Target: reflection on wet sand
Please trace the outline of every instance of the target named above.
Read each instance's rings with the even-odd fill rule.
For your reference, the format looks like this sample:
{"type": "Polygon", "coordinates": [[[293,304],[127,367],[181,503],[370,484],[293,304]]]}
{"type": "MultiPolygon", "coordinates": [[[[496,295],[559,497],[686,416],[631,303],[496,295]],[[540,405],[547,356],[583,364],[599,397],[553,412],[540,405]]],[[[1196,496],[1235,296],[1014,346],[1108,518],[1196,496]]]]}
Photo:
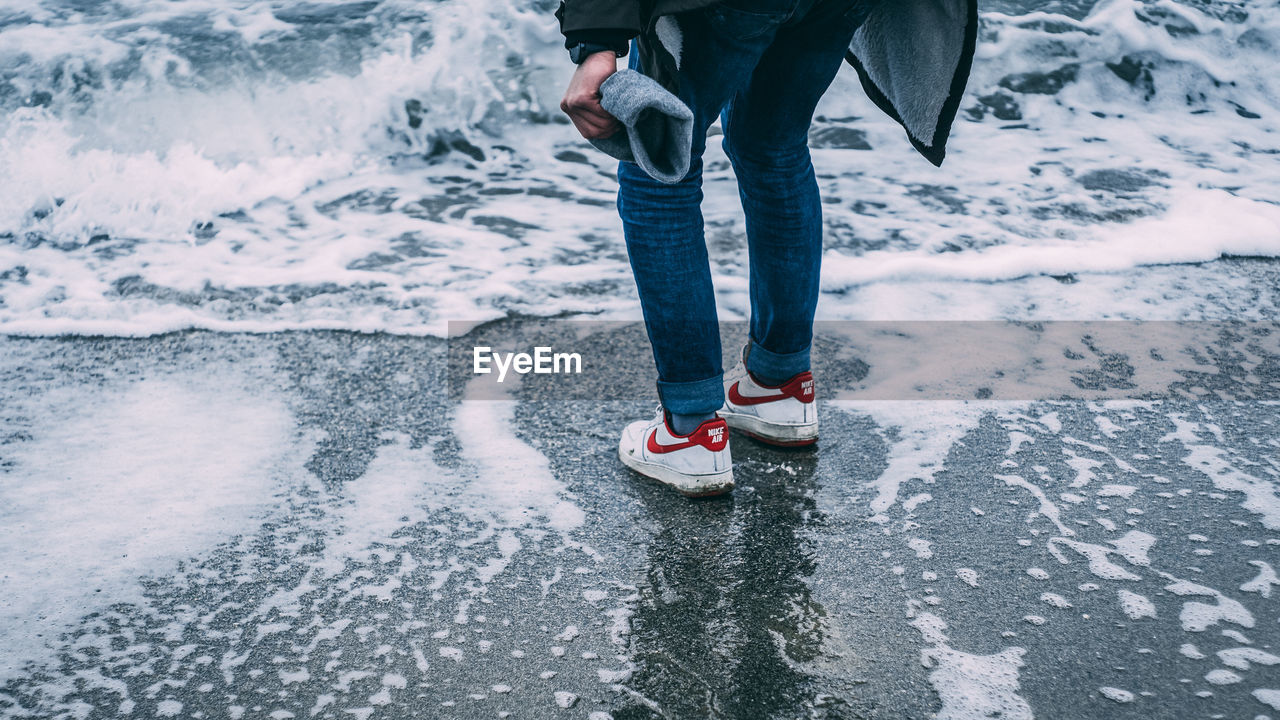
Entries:
{"type": "Polygon", "coordinates": [[[826,611],[813,599],[807,580],[817,564],[806,531],[822,522],[812,498],[813,478],[818,456],[812,451],[779,452],[735,436],[737,490],[732,498],[686,504],[663,495],[646,497],[647,511],[659,527],[648,548],[647,566],[632,627],[634,660],[639,668],[628,687],[639,696],[636,703],[614,714],[619,719],[651,716],[749,718],[796,714],[811,706],[814,693],[800,664],[814,661],[823,646],[826,611]]]}

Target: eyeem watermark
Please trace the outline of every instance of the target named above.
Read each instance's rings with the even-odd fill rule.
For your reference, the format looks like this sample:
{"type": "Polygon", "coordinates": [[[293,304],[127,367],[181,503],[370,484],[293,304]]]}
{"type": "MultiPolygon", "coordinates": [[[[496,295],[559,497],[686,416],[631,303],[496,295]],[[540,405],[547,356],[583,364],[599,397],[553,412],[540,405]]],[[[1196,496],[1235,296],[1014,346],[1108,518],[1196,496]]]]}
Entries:
{"type": "Polygon", "coordinates": [[[518,374],[581,374],[582,362],[580,353],[553,352],[551,347],[541,346],[533,348],[533,353],[497,352],[488,346],[474,346],[473,351],[473,373],[478,374],[489,374],[497,371],[497,382],[503,382],[508,372],[512,371],[518,374]]]}
{"type": "MultiPolygon", "coordinates": [[[[1280,320],[1246,321],[840,321],[816,323],[813,329],[812,365],[819,400],[871,401],[884,400],[1075,401],[1187,399],[1277,402],[1280,398],[1280,320]]],[[[450,393],[469,399],[510,400],[519,385],[524,399],[597,402],[653,397],[654,369],[646,328],[638,321],[513,317],[489,323],[450,323],[447,382],[450,393]]],[[[745,322],[703,329],[722,337],[725,368],[734,366],[738,349],[749,335],[745,322]]]]}

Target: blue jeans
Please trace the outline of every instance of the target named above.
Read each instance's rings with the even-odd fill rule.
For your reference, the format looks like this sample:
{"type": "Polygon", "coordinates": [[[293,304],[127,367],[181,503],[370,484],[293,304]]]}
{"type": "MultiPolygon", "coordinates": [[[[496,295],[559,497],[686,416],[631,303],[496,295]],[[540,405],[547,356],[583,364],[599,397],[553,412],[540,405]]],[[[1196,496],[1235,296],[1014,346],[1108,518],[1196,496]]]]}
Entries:
{"type": "MultiPolygon", "coordinates": [[[[714,294],[701,215],[703,155],[707,130],[718,115],[724,131],[723,146],[737,177],[745,219],[749,257],[750,333],[748,369],[763,377],[787,378],[809,369],[812,326],[818,296],[823,227],[819,192],[806,142],[814,108],[841,66],[850,40],[870,9],[868,0],[728,0],[723,3],[677,15],[683,34],[678,96],[691,108],[695,119],[691,169],[681,182],[667,185],[650,178],[634,163],[620,162],[618,205],[630,260],[659,376],[657,386],[664,407],[676,414],[712,414],[723,405],[722,355],[714,294]]],[[[638,53],[632,50],[630,65],[636,70],[638,53]]]]}

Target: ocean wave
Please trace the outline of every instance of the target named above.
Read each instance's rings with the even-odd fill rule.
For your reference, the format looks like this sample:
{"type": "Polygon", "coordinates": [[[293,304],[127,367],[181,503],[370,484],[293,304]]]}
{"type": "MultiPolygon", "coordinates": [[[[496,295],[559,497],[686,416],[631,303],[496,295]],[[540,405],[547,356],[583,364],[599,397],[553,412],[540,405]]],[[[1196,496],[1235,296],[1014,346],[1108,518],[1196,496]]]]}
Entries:
{"type": "MultiPolygon", "coordinates": [[[[296,3],[124,0],[99,6],[32,0],[0,12],[0,332],[144,334],[182,328],[275,329],[316,327],[433,332],[446,320],[532,313],[620,311],[634,304],[612,206],[612,166],[574,137],[554,106],[569,71],[549,2],[320,2],[296,3]]],[[[1280,81],[1272,71],[1280,49],[1280,9],[1272,3],[1187,0],[1021,3],[1009,0],[984,13],[977,60],[947,165],[936,171],[910,154],[897,127],[868,105],[847,69],[821,108],[812,143],[827,198],[829,314],[852,314],[838,298],[860,284],[936,279],[989,281],[1040,274],[1107,272],[1169,262],[1202,262],[1233,253],[1280,257],[1280,206],[1276,206],[1280,81]]],[[[709,235],[725,246],[715,269],[726,314],[741,305],[744,261],[730,173],[714,146],[707,161],[709,235]]]]}
{"type": "Polygon", "coordinates": [[[50,11],[46,2],[34,5],[25,23],[11,18],[0,27],[0,66],[11,68],[0,84],[0,232],[33,232],[85,239],[104,233],[149,237],[183,235],[214,214],[242,209],[269,197],[293,198],[302,188],[273,179],[290,175],[306,185],[365,169],[395,155],[440,152],[441,139],[465,130],[496,134],[507,122],[546,121],[547,113],[536,96],[529,53],[550,41],[554,20],[500,3],[390,3],[296,4],[273,10],[275,3],[250,3],[234,12],[216,3],[125,3],[114,16],[91,17],[50,11]],[[136,206],[100,189],[103,184],[128,185],[136,206]],[[192,200],[192,185],[211,187],[202,200],[192,200]]]}

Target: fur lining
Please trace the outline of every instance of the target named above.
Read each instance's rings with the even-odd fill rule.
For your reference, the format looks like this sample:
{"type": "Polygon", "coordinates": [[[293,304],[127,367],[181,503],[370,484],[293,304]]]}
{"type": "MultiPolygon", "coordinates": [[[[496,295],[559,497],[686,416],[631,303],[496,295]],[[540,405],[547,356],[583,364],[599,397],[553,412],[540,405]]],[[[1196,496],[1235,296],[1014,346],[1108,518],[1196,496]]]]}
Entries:
{"type": "Polygon", "coordinates": [[[880,2],[854,36],[847,58],[858,71],[862,83],[872,100],[902,124],[913,144],[932,162],[940,165],[946,140],[968,77],[977,29],[976,2],[972,0],[916,0],[912,2],[880,2]]]}
{"type": "Polygon", "coordinates": [[[657,19],[655,26],[655,31],[659,42],[672,58],[677,70],[681,67],[683,34],[675,15],[665,15],[657,19]]]}
{"type": "Polygon", "coordinates": [[[849,49],[860,61],[869,78],[893,104],[907,131],[916,139],[923,142],[931,142],[953,76],[960,60],[965,22],[962,3],[954,0],[919,0],[911,3],[891,2],[880,3],[856,33],[849,49]]]}

